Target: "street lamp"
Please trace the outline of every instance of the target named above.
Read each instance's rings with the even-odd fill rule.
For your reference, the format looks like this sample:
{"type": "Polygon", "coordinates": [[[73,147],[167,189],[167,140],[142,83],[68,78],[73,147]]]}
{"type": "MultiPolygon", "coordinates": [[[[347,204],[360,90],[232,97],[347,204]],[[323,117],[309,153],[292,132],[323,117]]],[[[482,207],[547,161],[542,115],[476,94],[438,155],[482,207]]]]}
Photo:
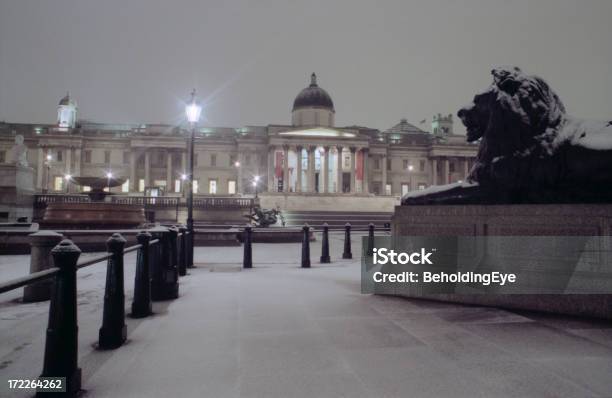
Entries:
{"type": "Polygon", "coordinates": [[[187,228],[189,232],[189,257],[188,265],[193,267],[194,249],[194,239],[193,216],[193,185],[194,163],[195,130],[196,125],[199,120],[202,111],[202,107],[196,97],[196,90],[193,89],[190,102],[186,105],[185,112],[188,123],[189,122],[191,129],[188,145],[189,151],[189,168],[188,173],[187,210],[187,228]]]}

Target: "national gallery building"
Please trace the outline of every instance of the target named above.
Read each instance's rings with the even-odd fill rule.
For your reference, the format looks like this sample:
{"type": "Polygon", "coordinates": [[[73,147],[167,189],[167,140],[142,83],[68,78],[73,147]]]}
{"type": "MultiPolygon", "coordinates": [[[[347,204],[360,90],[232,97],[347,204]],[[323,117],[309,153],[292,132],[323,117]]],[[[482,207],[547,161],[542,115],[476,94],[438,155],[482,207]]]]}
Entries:
{"type": "MultiPolygon", "coordinates": [[[[389,196],[398,197],[412,190],[464,180],[476,155],[477,145],[467,144],[464,136],[453,135],[453,117],[439,114],[433,117],[431,132],[422,130],[404,120],[385,131],[359,126],[335,127],[335,109],[330,95],[318,85],[316,76],[313,72],[309,85],[296,96],[292,106],[291,124],[230,128],[198,127],[196,131],[194,165],[194,189],[198,195],[235,195],[259,193],[265,195],[292,196],[306,195],[389,196]]],[[[77,120],[77,103],[67,94],[59,103],[55,125],[0,123],[0,163],[9,163],[16,136],[21,135],[27,148],[27,162],[34,170],[34,185],[39,192],[76,193],[80,188],[70,182],[69,176],[109,176],[124,178],[126,183],[112,190],[118,194],[181,196],[187,163],[186,144],[189,134],[188,126],[91,123],[77,120]]]]}

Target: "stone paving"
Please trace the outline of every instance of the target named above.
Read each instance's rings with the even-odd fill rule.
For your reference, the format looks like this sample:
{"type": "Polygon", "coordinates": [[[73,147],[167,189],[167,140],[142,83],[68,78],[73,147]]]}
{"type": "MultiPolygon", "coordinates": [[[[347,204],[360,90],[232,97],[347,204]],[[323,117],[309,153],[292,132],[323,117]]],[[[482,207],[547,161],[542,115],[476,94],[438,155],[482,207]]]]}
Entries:
{"type": "MultiPolygon", "coordinates": [[[[353,397],[611,397],[612,389],[612,324],[606,322],[390,297],[362,295],[359,290],[360,266],[358,260],[339,260],[342,247],[341,234],[331,236],[332,264],[318,264],[320,242],[312,243],[312,269],[298,268],[300,244],[254,244],[254,270],[240,271],[242,248],[197,248],[196,261],[201,264],[180,281],[180,299],[154,304],[155,316],[142,320],[127,319],[129,343],[114,351],[96,351],[93,347],[100,326],[105,267],[101,265],[79,270],[79,360],[88,397],[353,397]]],[[[41,370],[48,303],[22,304],[14,301],[18,294],[0,296],[0,379],[6,385],[6,379],[37,376],[41,370]]],[[[27,256],[0,256],[0,272],[3,279],[20,269],[27,273],[27,256]]],[[[134,255],[126,258],[126,309],[130,306],[134,255]]],[[[7,391],[3,384],[0,396],[30,396],[7,391]]],[[[354,238],[354,253],[359,253],[360,241],[354,238]]]]}

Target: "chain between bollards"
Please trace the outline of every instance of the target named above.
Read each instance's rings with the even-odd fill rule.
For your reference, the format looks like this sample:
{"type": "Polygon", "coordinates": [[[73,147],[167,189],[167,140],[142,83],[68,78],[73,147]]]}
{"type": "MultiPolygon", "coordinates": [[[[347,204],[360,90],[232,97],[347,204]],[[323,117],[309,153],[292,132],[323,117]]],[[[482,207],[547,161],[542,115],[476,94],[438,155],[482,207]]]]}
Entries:
{"type": "MultiPolygon", "coordinates": [[[[48,324],[46,336],[43,371],[40,377],[66,377],[66,396],[75,396],[81,388],[81,370],[78,366],[78,335],[76,289],[76,265],[81,251],[72,241],[65,239],[58,244],[51,252],[55,266],[61,269],[55,278],[51,297],[48,324]]],[[[38,392],[37,397],[46,397],[49,393],[43,392],[38,392]]]]}
{"type": "Polygon", "coordinates": [[[301,268],[310,268],[311,264],[310,259],[310,245],[309,232],[310,228],[307,223],[302,227],[303,233],[302,245],[301,262],[301,268]]]}
{"type": "Polygon", "coordinates": [[[152,314],[151,289],[151,266],[149,253],[150,247],[149,243],[152,237],[150,233],[143,231],[136,235],[137,240],[141,247],[138,251],[137,256],[136,272],[135,276],[134,293],[131,316],[135,318],[139,318],[148,316],[152,314]]]}
{"type": "Polygon", "coordinates": [[[244,227],[243,238],[244,250],[243,255],[243,268],[252,268],[252,226],[248,225],[244,227]]]}
{"type": "Polygon", "coordinates": [[[352,259],[351,242],[351,224],[346,222],[345,227],[345,233],[344,248],[342,256],[343,259],[352,259]]]}
{"type": "Polygon", "coordinates": [[[119,347],[125,342],[127,335],[127,328],[125,322],[125,308],[123,264],[123,252],[126,241],[119,233],[114,233],[107,241],[107,249],[112,255],[108,260],[107,267],[105,293],[104,298],[103,321],[102,326],[99,331],[99,338],[98,349],[113,349],[119,347]]]}
{"type": "Polygon", "coordinates": [[[322,241],[322,250],[321,252],[320,263],[330,263],[329,246],[329,225],[326,223],[323,224],[322,241]]]}

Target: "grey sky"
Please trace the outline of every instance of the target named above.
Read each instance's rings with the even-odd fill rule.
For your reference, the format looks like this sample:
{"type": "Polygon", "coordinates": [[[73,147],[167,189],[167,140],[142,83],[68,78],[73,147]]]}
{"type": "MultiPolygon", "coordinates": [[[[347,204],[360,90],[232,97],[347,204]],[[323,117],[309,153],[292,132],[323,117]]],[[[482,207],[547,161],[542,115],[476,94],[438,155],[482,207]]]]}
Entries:
{"type": "Polygon", "coordinates": [[[404,117],[415,124],[437,112],[453,113],[489,84],[492,66],[512,64],[546,79],[559,94],[571,115],[608,120],[612,115],[612,0],[533,0],[495,1],[491,0],[303,1],[103,0],[0,0],[0,120],[15,122],[54,122],[57,102],[68,89],[78,101],[81,118],[103,122],[177,122],[183,113],[182,103],[193,87],[210,100],[205,112],[208,126],[235,126],[289,123],[292,101],[301,88],[307,85],[311,71],[318,73],[320,85],[330,93],[336,106],[336,125],[358,124],[382,129],[390,127],[404,117]]]}

